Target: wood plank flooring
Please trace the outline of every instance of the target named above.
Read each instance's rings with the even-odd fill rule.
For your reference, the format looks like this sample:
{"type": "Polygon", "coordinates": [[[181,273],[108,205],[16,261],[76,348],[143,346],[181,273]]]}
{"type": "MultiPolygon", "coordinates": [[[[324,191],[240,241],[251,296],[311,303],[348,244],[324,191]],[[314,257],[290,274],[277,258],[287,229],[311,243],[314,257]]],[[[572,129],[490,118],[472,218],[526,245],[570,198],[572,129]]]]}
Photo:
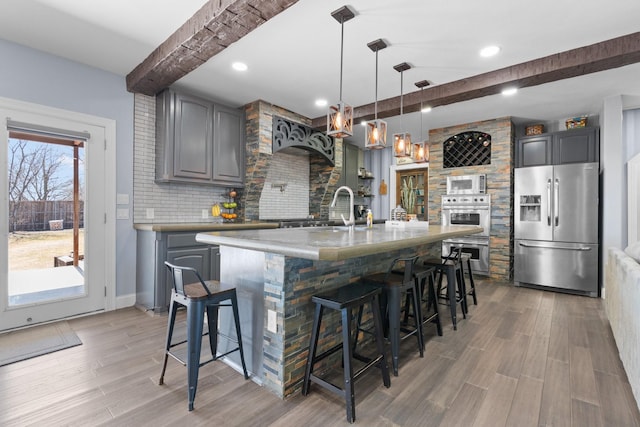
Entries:
{"type": "MultiPolygon", "coordinates": [[[[377,372],[371,370],[356,383],[356,424],[367,426],[555,426],[640,427],[640,414],[618,355],[601,300],[516,287],[510,284],[480,281],[477,285],[479,306],[470,305],[468,319],[459,318],[458,331],[453,331],[449,317],[444,315],[444,337],[437,337],[434,327],[428,328],[425,358],[419,358],[413,339],[403,341],[399,377],[393,377],[390,389],[384,388],[377,372]]],[[[0,426],[44,425],[49,426],[143,425],[290,426],[294,425],[317,426],[346,425],[344,402],[312,384],[310,395],[281,400],[220,361],[201,368],[194,412],[187,411],[186,369],[173,360],[169,360],[164,386],[157,385],[161,367],[163,342],[166,331],[166,317],[153,317],[132,308],[68,321],[84,345],[0,368],[0,426]]]]}

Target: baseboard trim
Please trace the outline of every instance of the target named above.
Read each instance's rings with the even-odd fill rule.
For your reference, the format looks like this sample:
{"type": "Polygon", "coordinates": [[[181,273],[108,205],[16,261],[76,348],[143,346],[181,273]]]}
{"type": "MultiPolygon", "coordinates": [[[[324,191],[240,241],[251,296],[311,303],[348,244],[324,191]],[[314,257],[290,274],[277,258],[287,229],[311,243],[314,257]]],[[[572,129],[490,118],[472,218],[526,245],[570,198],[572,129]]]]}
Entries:
{"type": "Polygon", "coordinates": [[[136,295],[134,294],[128,294],[130,295],[125,295],[117,296],[116,299],[116,305],[115,309],[119,309],[134,306],[136,301],[136,295]]]}

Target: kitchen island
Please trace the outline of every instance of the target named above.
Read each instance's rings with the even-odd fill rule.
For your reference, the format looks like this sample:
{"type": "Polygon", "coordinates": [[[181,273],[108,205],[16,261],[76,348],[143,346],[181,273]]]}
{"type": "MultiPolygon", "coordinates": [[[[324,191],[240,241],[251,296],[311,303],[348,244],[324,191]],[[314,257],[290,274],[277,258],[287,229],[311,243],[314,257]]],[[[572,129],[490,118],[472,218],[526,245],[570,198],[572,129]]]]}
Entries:
{"type": "MultiPolygon", "coordinates": [[[[246,363],[255,380],[282,398],[300,391],[304,371],[313,317],[312,295],[357,281],[362,276],[386,271],[394,258],[416,255],[440,257],[442,240],[481,232],[483,228],[472,226],[447,226],[431,225],[427,228],[394,228],[378,223],[373,228],[357,227],[351,231],[346,227],[318,227],[197,233],[197,242],[220,246],[220,280],[237,286],[246,363]]],[[[330,322],[323,332],[328,340],[339,335],[330,322]]],[[[221,319],[221,333],[232,335],[233,324],[221,319]]],[[[224,338],[219,343],[220,350],[224,351],[226,344],[224,338]]],[[[230,364],[239,364],[234,355],[230,355],[230,364]]]]}

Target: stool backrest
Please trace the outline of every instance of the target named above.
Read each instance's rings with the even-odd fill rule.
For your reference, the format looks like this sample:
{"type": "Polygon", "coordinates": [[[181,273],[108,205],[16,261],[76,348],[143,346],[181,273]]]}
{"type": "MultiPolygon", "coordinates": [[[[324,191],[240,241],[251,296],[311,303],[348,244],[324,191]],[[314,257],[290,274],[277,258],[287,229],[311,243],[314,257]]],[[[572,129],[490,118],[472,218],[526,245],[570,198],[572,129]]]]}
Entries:
{"type": "Polygon", "coordinates": [[[185,290],[184,275],[183,273],[187,271],[191,272],[195,275],[202,286],[208,295],[211,296],[211,294],[209,290],[205,284],[203,279],[195,268],[183,266],[178,266],[165,261],[165,264],[170,272],[173,280],[173,287],[175,292],[183,296],[188,296],[185,290]]]}
{"type": "Polygon", "coordinates": [[[391,274],[392,272],[396,270],[396,265],[404,261],[403,278],[403,282],[413,281],[413,275],[414,265],[419,257],[417,256],[412,256],[410,257],[406,257],[394,259],[388,271],[387,270],[387,275],[391,274]]]}

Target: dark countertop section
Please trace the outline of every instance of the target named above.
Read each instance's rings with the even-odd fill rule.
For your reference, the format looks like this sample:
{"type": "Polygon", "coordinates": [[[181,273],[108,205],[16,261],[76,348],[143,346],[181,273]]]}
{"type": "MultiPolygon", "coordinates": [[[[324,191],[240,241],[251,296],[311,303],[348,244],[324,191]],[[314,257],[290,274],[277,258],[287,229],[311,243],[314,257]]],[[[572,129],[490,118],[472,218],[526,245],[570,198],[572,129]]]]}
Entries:
{"type": "Polygon", "coordinates": [[[150,224],[138,223],[134,224],[134,229],[139,230],[161,232],[184,231],[222,231],[241,230],[264,229],[271,229],[278,228],[278,223],[257,222],[235,223],[210,223],[158,223],[150,224]]]}

